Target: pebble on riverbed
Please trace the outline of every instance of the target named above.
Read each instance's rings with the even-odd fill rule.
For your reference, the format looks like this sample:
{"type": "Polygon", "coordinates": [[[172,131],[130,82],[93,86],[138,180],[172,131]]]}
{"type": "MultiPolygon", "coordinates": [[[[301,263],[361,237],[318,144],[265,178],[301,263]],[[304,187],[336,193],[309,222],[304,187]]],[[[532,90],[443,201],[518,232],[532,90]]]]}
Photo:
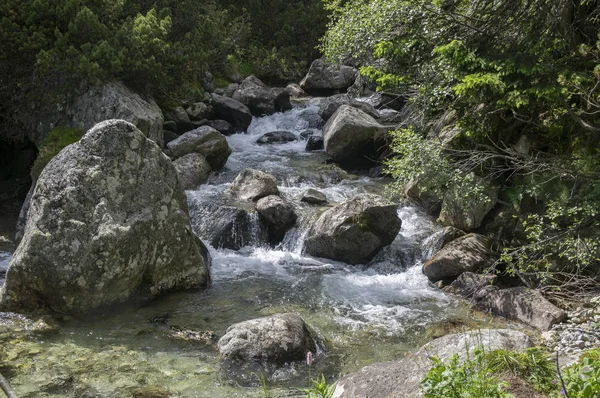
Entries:
{"type": "Polygon", "coordinates": [[[600,347],[600,295],[590,301],[595,306],[592,308],[585,308],[579,307],[574,311],[568,313],[568,321],[554,325],[549,331],[542,333],[543,344],[552,350],[569,354],[576,354],[589,349],[600,347]]]}

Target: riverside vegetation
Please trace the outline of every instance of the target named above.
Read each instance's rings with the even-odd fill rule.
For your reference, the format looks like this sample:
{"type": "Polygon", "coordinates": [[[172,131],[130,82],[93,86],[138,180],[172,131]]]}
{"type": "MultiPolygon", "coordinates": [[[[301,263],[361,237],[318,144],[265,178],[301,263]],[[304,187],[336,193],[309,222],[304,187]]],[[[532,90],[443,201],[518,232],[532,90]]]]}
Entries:
{"type": "MultiPolygon", "coordinates": [[[[331,332],[331,317],[308,292],[325,282],[338,263],[314,280],[312,275],[290,285],[253,285],[241,292],[226,278],[232,259],[250,246],[286,251],[279,264],[314,267],[297,253],[389,272],[390,263],[399,262],[393,242],[400,228],[411,227],[380,194],[384,183],[388,201],[414,203],[447,227],[436,232],[437,241],[408,241],[420,251],[411,259],[438,288],[467,297],[475,306],[546,331],[530,349],[492,348],[483,343],[439,358],[433,351],[413,393],[429,397],[598,397],[600,393],[599,310],[600,276],[600,4],[593,0],[435,0],[428,2],[413,0],[194,1],[148,0],[88,1],[8,0],[0,5],[0,140],[8,148],[34,147],[36,158],[25,161],[33,186],[22,213],[29,222],[9,269],[0,303],[16,313],[27,302],[27,310],[53,311],[68,324],[73,302],[86,302],[76,312],[103,307],[139,293],[154,296],[163,290],[207,286],[212,257],[217,256],[217,281],[226,280],[228,298],[202,296],[210,308],[206,319],[223,318],[212,311],[224,303],[259,302],[274,294],[282,303],[251,311],[258,316],[250,333],[219,322],[216,330],[194,330],[171,323],[171,315],[153,313],[149,325],[123,332],[201,342],[194,355],[213,359],[214,333],[228,335],[233,363],[220,347],[220,377],[241,385],[262,385],[264,396],[270,396],[269,383],[299,384],[303,377],[302,350],[322,350],[317,379],[311,379],[312,353],[308,369],[307,397],[389,396],[376,385],[359,387],[369,367],[336,381],[338,364],[323,365],[329,355],[343,362],[338,345],[352,347],[347,331],[330,340],[298,318],[293,326],[282,327],[276,312],[297,312],[312,318],[308,305],[321,311],[311,319],[331,332]],[[94,218],[81,223],[124,233],[117,225],[136,219],[151,220],[143,242],[130,236],[114,242],[135,242],[112,257],[140,266],[140,274],[129,279],[115,275],[106,283],[94,273],[64,280],[65,292],[89,290],[91,299],[56,299],[38,286],[55,275],[14,280],[33,262],[41,274],[47,270],[44,254],[62,258],[86,239],[79,220],[122,202],[130,197],[125,217],[94,218]],[[98,125],[85,136],[81,126],[64,119],[34,139],[40,121],[96,86],[117,81],[142,95],[129,101],[160,114],[152,121],[98,125]],[[123,171],[112,172],[116,153],[128,168],[135,155],[160,171],[138,170],[150,195],[160,191],[177,199],[175,208],[134,200],[143,187],[123,194],[114,190],[131,183],[123,171]],[[172,282],[154,268],[167,246],[183,259],[172,266],[202,263],[202,269],[180,267],[181,275],[202,274],[201,284],[179,276],[172,282]],[[300,137],[325,151],[310,155],[324,163],[327,156],[340,165],[322,171],[291,153],[300,137]],[[313,210],[294,196],[305,184],[327,190],[313,210]],[[145,253],[165,236],[154,237],[168,215],[179,221],[168,229],[175,238],[168,245],[158,244],[150,261],[145,253]],[[315,61],[301,85],[309,94],[333,96],[313,102],[289,98],[305,94],[300,87],[270,88],[299,81],[321,53],[326,61],[315,61]],[[67,220],[62,228],[78,239],[51,243],[54,218],[67,220]],[[286,110],[294,114],[296,125],[279,124],[259,117],[286,110]],[[278,350],[273,338],[302,341],[292,354],[278,350]],[[56,189],[68,175],[92,189],[56,189]],[[286,150],[254,149],[258,155],[235,157],[250,145],[257,144],[286,150]],[[126,281],[128,290],[107,294],[103,287],[126,281]],[[330,184],[341,179],[353,197],[339,194],[330,184]],[[177,243],[183,239],[198,261],[189,261],[177,243]],[[75,192],[87,208],[65,205],[75,192]],[[269,127],[257,141],[254,137],[261,122],[269,127]],[[284,286],[299,297],[277,296],[284,286]],[[291,174],[289,163],[302,168],[301,175],[291,174]],[[558,355],[571,355],[566,366],[559,364],[558,355]],[[97,169],[101,158],[104,177],[87,171],[97,169]],[[117,130],[128,134],[104,139],[117,130]],[[239,341],[250,339],[253,351],[239,341]],[[46,241],[48,253],[37,253],[46,241]],[[366,170],[380,180],[367,180],[366,170]],[[94,303],[92,289],[103,301],[94,303]],[[195,234],[210,243],[208,250],[195,234]],[[166,181],[151,181],[158,174],[166,181]],[[420,254],[426,246],[434,252],[420,254]]],[[[57,346],[47,350],[32,334],[52,335],[58,330],[0,313],[0,370],[23,386],[37,369],[22,358],[38,356],[49,365],[62,354],[57,346]],[[10,330],[11,322],[26,322],[15,336],[10,330]]],[[[101,394],[83,381],[82,372],[61,368],[58,376],[37,371],[44,394],[101,394]]],[[[123,373],[137,376],[134,363],[145,361],[145,353],[116,346],[98,356],[106,358],[124,357],[123,373]]],[[[169,367],[162,358],[146,366],[138,384],[163,384],[169,367]]],[[[120,387],[127,397],[171,396],[168,388],[126,385],[120,387]]],[[[199,371],[191,361],[175,365],[179,374],[190,373],[208,381],[215,361],[199,371]]],[[[344,318],[352,309],[351,300],[335,308],[333,317],[344,318]]],[[[95,357],[99,352],[69,341],[72,351],[95,357]]],[[[98,246],[92,260],[105,257],[112,238],[98,246]]],[[[427,293],[417,311],[426,313],[435,293],[427,293]]],[[[346,317],[368,323],[370,314],[366,311],[346,317]]],[[[203,319],[193,318],[192,327],[212,327],[203,319]]],[[[105,365],[91,359],[95,378],[105,365]]],[[[19,156],[6,161],[10,169],[22,163],[19,156]]],[[[393,346],[396,340],[383,338],[382,351],[393,346]]],[[[172,345],[161,346],[171,362],[172,345]]],[[[100,237],[88,227],[91,243],[100,237]]],[[[236,313],[235,323],[249,319],[236,313]]],[[[205,308],[193,300],[196,313],[205,308]]],[[[22,389],[32,397],[39,391],[22,389]]]]}

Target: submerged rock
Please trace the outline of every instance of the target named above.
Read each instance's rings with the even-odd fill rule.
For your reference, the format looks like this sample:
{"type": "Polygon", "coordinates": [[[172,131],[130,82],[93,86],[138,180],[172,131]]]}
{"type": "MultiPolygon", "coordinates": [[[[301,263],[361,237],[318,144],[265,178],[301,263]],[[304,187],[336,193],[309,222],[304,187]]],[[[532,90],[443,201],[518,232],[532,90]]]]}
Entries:
{"type": "Polygon", "coordinates": [[[390,204],[379,196],[370,194],[361,194],[346,202],[338,205],[324,212],[311,228],[305,241],[304,250],[309,255],[343,261],[350,264],[356,264],[365,263],[371,259],[384,247],[392,243],[401,228],[401,221],[397,215],[397,205],[390,204]]]}
{"type": "Polygon", "coordinates": [[[430,281],[435,282],[442,280],[454,279],[464,272],[476,272],[492,265],[497,256],[491,251],[492,241],[484,236],[472,233],[453,240],[436,253],[423,266],[423,273],[428,277],[430,281]]]}
{"type": "Polygon", "coordinates": [[[261,136],[256,142],[259,144],[269,144],[284,143],[298,140],[297,136],[291,132],[287,131],[272,131],[274,132],[269,132],[261,136]]]}
{"type": "Polygon", "coordinates": [[[312,136],[308,137],[307,142],[305,147],[305,151],[310,152],[324,149],[324,141],[323,137],[317,136],[312,136]]]}
{"type": "Polygon", "coordinates": [[[450,359],[454,354],[458,354],[461,360],[466,359],[467,355],[473,355],[474,349],[478,346],[483,346],[486,351],[501,349],[521,351],[532,346],[530,338],[522,332],[505,329],[484,329],[465,333],[448,335],[434,340],[428,343],[415,353],[393,361],[375,364],[363,368],[355,373],[345,376],[337,382],[334,398],[362,398],[366,397],[375,398],[409,398],[422,397],[420,389],[420,382],[433,364],[430,358],[435,356],[444,361],[450,359]]]}
{"type": "Polygon", "coordinates": [[[316,352],[316,343],[304,321],[297,314],[285,313],[262,318],[254,319],[232,325],[228,328],[226,334],[218,341],[218,348],[221,358],[225,361],[262,362],[278,364],[283,364],[287,362],[304,360],[307,352],[316,352]]]}
{"type": "Polygon", "coordinates": [[[288,229],[296,223],[297,216],[292,205],[278,196],[270,195],[257,201],[256,208],[260,216],[266,223],[269,235],[269,239],[272,244],[277,244],[282,241],[288,229]]]}
{"type": "MultiPolygon", "coordinates": [[[[225,249],[238,250],[248,245],[266,242],[266,234],[261,226],[258,222],[257,214],[249,211],[245,209],[233,206],[218,206],[211,209],[210,217],[205,214],[197,214],[196,217],[205,217],[201,230],[197,231],[202,238],[209,242],[211,246],[218,249],[225,248],[225,249]]],[[[192,207],[192,213],[195,211],[192,207]]]]}
{"type": "Polygon", "coordinates": [[[274,176],[255,169],[245,169],[236,177],[231,186],[230,191],[238,198],[245,201],[257,201],[257,200],[270,195],[279,195],[279,191],[277,187],[277,181],[274,176]]]}
{"type": "Polygon", "coordinates": [[[204,247],[191,230],[186,198],[173,165],[156,144],[148,140],[133,124],[120,120],[109,120],[96,125],[80,141],[65,148],[50,161],[40,176],[33,193],[24,236],[9,265],[5,284],[0,293],[0,306],[7,309],[25,311],[45,307],[59,313],[77,314],[125,300],[138,293],[154,296],[168,291],[205,286],[209,279],[209,258],[204,247]]]}

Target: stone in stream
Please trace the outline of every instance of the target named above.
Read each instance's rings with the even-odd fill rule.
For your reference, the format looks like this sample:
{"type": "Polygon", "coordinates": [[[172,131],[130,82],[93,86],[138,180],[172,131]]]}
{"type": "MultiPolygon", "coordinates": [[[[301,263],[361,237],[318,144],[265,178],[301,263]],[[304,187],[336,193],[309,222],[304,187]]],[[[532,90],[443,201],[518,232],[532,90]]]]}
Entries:
{"type": "Polygon", "coordinates": [[[323,137],[317,136],[312,136],[308,137],[307,142],[305,147],[305,151],[310,152],[324,149],[324,142],[323,137]]]}
{"type": "Polygon", "coordinates": [[[350,66],[332,64],[327,62],[323,59],[318,59],[313,61],[306,75],[300,83],[300,87],[308,93],[320,94],[344,90],[351,86],[354,82],[358,73],[356,69],[350,66]]]}
{"type": "Polygon", "coordinates": [[[325,151],[335,162],[349,164],[357,164],[365,161],[365,158],[377,159],[377,156],[368,156],[377,150],[377,142],[383,139],[388,129],[380,124],[370,116],[362,111],[347,105],[342,105],[328,121],[323,129],[324,145],[325,151]]]}
{"type": "Polygon", "coordinates": [[[175,290],[202,287],[208,283],[210,258],[204,246],[191,229],[186,197],[177,177],[176,169],[156,144],[149,140],[133,125],[122,120],[109,120],[94,126],[80,141],[65,148],[49,162],[37,181],[31,200],[24,236],[9,265],[5,284],[0,293],[0,307],[6,310],[30,311],[43,307],[59,313],[82,314],[97,308],[126,300],[138,293],[144,296],[153,296],[175,290]]]}
{"type": "Polygon", "coordinates": [[[233,99],[238,101],[247,106],[252,114],[256,116],[269,115],[276,112],[280,112],[291,109],[290,98],[290,94],[282,88],[271,88],[267,86],[259,79],[253,75],[244,79],[232,96],[233,99]]]}
{"type": "Polygon", "coordinates": [[[271,175],[255,169],[245,169],[234,180],[230,189],[231,193],[238,198],[245,201],[256,201],[264,197],[271,195],[279,195],[279,191],[277,187],[277,181],[275,177],[271,175]]]}
{"type": "Polygon", "coordinates": [[[337,383],[334,398],[405,398],[423,397],[419,387],[421,381],[433,364],[430,358],[435,356],[444,361],[448,361],[456,353],[463,362],[466,358],[468,353],[472,356],[475,348],[480,345],[487,351],[500,349],[521,351],[533,346],[530,338],[522,332],[506,329],[482,329],[465,333],[447,335],[429,342],[415,353],[396,360],[367,366],[354,373],[342,377],[337,383]]]}
{"type": "Polygon", "coordinates": [[[216,117],[228,121],[235,128],[244,131],[248,128],[252,120],[252,115],[248,107],[240,102],[233,99],[215,94],[211,94],[212,102],[216,117]]]}
{"type": "Polygon", "coordinates": [[[324,212],[310,229],[304,244],[304,252],[310,255],[341,261],[351,264],[359,264],[368,262],[384,247],[392,243],[400,230],[401,222],[397,215],[397,206],[389,203],[381,197],[373,194],[361,194],[324,212]]]}
{"type": "Polygon", "coordinates": [[[269,132],[261,136],[256,142],[259,144],[271,144],[284,143],[298,140],[297,136],[291,132],[287,131],[272,131],[274,132],[269,132]]]}
{"type": "Polygon", "coordinates": [[[177,171],[179,179],[182,185],[183,189],[187,190],[195,188],[199,185],[205,183],[207,180],[211,171],[211,166],[203,155],[194,152],[172,161],[177,171]]]}
{"type": "Polygon", "coordinates": [[[403,188],[403,193],[410,201],[424,209],[429,214],[435,217],[439,215],[442,205],[442,198],[431,190],[427,190],[423,189],[422,184],[426,177],[421,177],[416,179],[412,179],[405,184],[403,188]]]}
{"type": "Polygon", "coordinates": [[[327,200],[326,195],[314,189],[310,188],[302,194],[300,201],[303,202],[310,204],[319,205],[323,205],[327,203],[327,200]]]}
{"type": "Polygon", "coordinates": [[[443,281],[456,278],[464,272],[477,272],[493,264],[497,257],[495,253],[491,250],[493,241],[485,236],[471,233],[454,240],[449,243],[436,253],[424,264],[422,269],[424,274],[428,277],[431,282],[443,281]]]}
{"type": "Polygon", "coordinates": [[[220,170],[225,164],[231,152],[231,150],[226,139],[223,135],[213,128],[208,126],[203,126],[188,132],[182,135],[176,139],[168,143],[165,151],[172,159],[176,159],[192,153],[198,153],[205,157],[213,170],[220,170]]]}
{"type": "Polygon", "coordinates": [[[256,207],[257,211],[268,227],[269,241],[273,244],[277,244],[282,241],[288,229],[292,227],[296,222],[297,216],[292,205],[278,196],[272,195],[258,200],[256,207]]]}
{"type": "Polygon", "coordinates": [[[308,351],[315,353],[316,349],[315,341],[303,319],[297,315],[289,313],[285,313],[262,318],[254,319],[234,324],[227,329],[226,333],[218,342],[218,350],[223,361],[257,362],[262,363],[282,365],[287,362],[304,361],[308,351]]]}
{"type": "Polygon", "coordinates": [[[329,120],[338,109],[343,105],[348,105],[361,110],[377,120],[380,116],[379,112],[372,106],[368,103],[355,100],[346,94],[338,94],[326,98],[320,102],[319,107],[318,114],[325,122],[329,120]]]}

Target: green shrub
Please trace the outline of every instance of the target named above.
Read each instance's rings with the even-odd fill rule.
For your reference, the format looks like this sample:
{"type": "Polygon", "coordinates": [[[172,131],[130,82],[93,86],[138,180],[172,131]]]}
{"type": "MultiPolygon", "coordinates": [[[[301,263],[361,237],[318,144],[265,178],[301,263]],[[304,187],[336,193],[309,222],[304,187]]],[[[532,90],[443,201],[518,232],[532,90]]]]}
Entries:
{"type": "Polygon", "coordinates": [[[597,398],[600,394],[600,349],[595,349],[587,352],[582,355],[578,363],[572,365],[566,368],[562,376],[569,398],[597,398]]]}
{"type": "Polygon", "coordinates": [[[71,144],[78,141],[82,137],[84,133],[83,129],[79,128],[74,128],[62,126],[58,126],[51,130],[48,136],[43,142],[37,157],[32,167],[31,174],[33,179],[36,181],[44,168],[52,158],[58,154],[62,149],[71,144]]]}
{"type": "Polygon", "coordinates": [[[433,365],[424,378],[421,383],[421,388],[426,398],[507,398],[513,396],[505,391],[509,384],[500,381],[493,375],[493,371],[489,368],[484,351],[480,347],[474,350],[473,357],[468,359],[461,363],[459,356],[456,354],[447,362],[442,361],[436,357],[431,358],[433,365]]]}

